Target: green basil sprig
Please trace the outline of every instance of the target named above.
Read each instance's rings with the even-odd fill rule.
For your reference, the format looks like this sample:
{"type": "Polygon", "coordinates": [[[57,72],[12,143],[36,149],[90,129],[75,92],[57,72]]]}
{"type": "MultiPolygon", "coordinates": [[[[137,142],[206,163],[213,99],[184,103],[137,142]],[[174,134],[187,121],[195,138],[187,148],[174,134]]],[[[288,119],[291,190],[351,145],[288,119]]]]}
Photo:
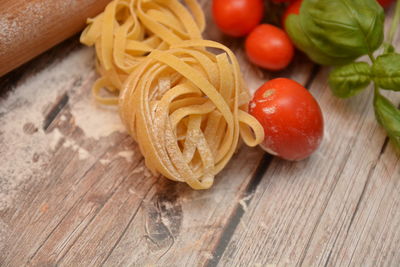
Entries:
{"type": "Polygon", "coordinates": [[[343,98],[347,98],[355,95],[368,86],[372,80],[375,84],[374,103],[374,109],[377,120],[383,127],[386,131],[390,139],[392,140],[396,147],[400,149],[400,110],[395,107],[387,98],[380,94],[378,87],[389,90],[400,91],[400,54],[394,53],[389,53],[377,57],[373,62],[372,67],[367,62],[355,62],[335,68],[329,75],[329,84],[334,95],[343,98]]]}
{"type": "Polygon", "coordinates": [[[286,26],[286,30],[291,39],[297,48],[307,54],[310,59],[315,62],[322,65],[337,65],[344,64],[352,60],[346,57],[342,57],[340,53],[338,53],[335,55],[329,55],[312,43],[308,36],[301,26],[299,16],[293,14],[288,16],[285,24],[286,26]]]}
{"type": "Polygon", "coordinates": [[[400,148],[400,110],[393,105],[389,100],[380,93],[379,88],[387,90],[400,91],[400,54],[396,53],[392,44],[395,33],[400,21],[400,0],[397,1],[395,13],[390,30],[385,42],[383,42],[384,36],[384,13],[382,7],[374,0],[303,0],[299,15],[289,15],[285,23],[285,27],[296,47],[303,51],[315,62],[324,65],[333,65],[338,66],[329,74],[329,84],[334,95],[343,98],[352,97],[368,87],[372,82],[374,86],[374,109],[377,120],[383,127],[397,148],[400,148]],[[362,55],[368,55],[372,64],[364,62],[353,62],[362,55]],[[383,47],[383,53],[375,58],[374,54],[379,47],[383,47]]]}
{"type": "Polygon", "coordinates": [[[396,53],[388,53],[390,54],[385,54],[377,57],[372,66],[373,79],[376,85],[381,88],[384,89],[392,90],[396,91],[400,91],[400,54],[396,53]]]}
{"type": "Polygon", "coordinates": [[[339,65],[348,63],[365,54],[372,54],[375,50],[381,46],[384,34],[384,15],[383,8],[378,4],[376,0],[303,0],[299,15],[289,15],[284,26],[296,46],[310,57],[314,62],[324,65],[339,65]]]}
{"type": "Polygon", "coordinates": [[[357,94],[364,89],[370,84],[371,80],[371,68],[369,64],[365,62],[355,62],[339,67],[335,69],[330,73],[329,80],[329,84],[331,88],[334,95],[343,98],[347,98],[353,96],[357,94]]]}
{"type": "Polygon", "coordinates": [[[387,133],[389,137],[393,142],[397,148],[400,148],[400,110],[395,107],[388,99],[380,94],[379,90],[375,90],[374,101],[374,109],[376,117],[379,123],[383,126],[387,133]]]}

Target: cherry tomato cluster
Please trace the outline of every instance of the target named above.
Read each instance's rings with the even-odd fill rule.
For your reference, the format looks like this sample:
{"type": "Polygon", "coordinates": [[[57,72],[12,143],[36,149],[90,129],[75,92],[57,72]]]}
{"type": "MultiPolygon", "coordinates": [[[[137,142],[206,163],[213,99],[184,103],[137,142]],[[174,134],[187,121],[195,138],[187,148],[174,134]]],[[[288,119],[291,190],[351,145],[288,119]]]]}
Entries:
{"type": "MultiPolygon", "coordinates": [[[[267,9],[265,11],[264,0],[213,0],[212,7],[212,11],[215,23],[221,31],[230,36],[239,37],[247,36],[245,44],[246,53],[250,61],[256,65],[272,71],[277,71],[286,68],[292,60],[294,52],[294,47],[287,34],[281,29],[275,26],[268,24],[260,24],[265,13],[269,14],[267,9]]],[[[287,7],[281,21],[283,28],[287,17],[291,14],[299,14],[302,0],[271,0],[276,3],[287,3],[287,7]]],[[[394,0],[376,0],[385,8],[391,5],[394,0]]]]}
{"type": "MultiPolygon", "coordinates": [[[[301,160],[311,155],[319,146],[322,140],[324,128],[323,115],[317,102],[311,94],[301,85],[296,82],[286,78],[277,78],[267,82],[258,89],[249,105],[249,112],[263,125],[265,137],[261,147],[269,153],[288,160],[301,160]]],[[[228,35],[236,37],[247,36],[245,42],[245,48],[248,59],[256,65],[271,71],[276,71],[286,68],[293,58],[294,52],[293,44],[284,30],[269,24],[261,24],[264,14],[269,12],[265,8],[263,0],[213,0],[212,8],[214,20],[221,31],[228,35]]],[[[284,29],[286,20],[290,14],[299,14],[303,0],[271,0],[276,3],[286,2],[286,9],[282,17],[281,23],[284,29]]],[[[385,8],[390,6],[393,0],[376,0],[385,8]]]]}
{"type": "MultiPolygon", "coordinates": [[[[245,44],[245,49],[249,60],[256,65],[269,70],[274,71],[282,70],[288,66],[292,59],[294,54],[294,47],[287,34],[281,29],[270,24],[260,24],[266,11],[263,0],[213,0],[212,10],[215,23],[221,31],[230,36],[238,37],[247,36],[245,44]]],[[[277,2],[288,2],[281,0],[274,0],[277,2]]]]}
{"type": "MultiPolygon", "coordinates": [[[[258,89],[249,105],[249,112],[263,125],[265,137],[261,147],[269,153],[288,160],[301,160],[312,154],[320,145],[323,135],[323,118],[321,110],[317,102],[309,92],[301,85],[294,81],[284,78],[279,78],[267,82],[258,89]]],[[[294,46],[285,31],[271,24],[261,24],[264,14],[269,12],[265,8],[263,0],[213,0],[212,10],[215,23],[221,31],[228,35],[236,37],[246,36],[245,48],[248,59],[256,65],[271,71],[276,71],[284,69],[290,64],[294,54],[294,46]]],[[[274,2],[290,2],[282,18],[282,25],[290,14],[298,14],[302,0],[274,0],[274,2]]]]}

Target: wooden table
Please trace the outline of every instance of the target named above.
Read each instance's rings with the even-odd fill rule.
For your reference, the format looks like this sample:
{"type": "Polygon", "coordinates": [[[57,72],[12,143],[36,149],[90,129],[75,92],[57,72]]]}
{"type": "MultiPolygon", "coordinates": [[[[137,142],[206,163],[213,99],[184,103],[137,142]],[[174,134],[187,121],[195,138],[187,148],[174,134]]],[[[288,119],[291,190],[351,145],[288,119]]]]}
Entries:
{"type": "MultiPolygon", "coordinates": [[[[286,71],[272,74],[261,70],[247,63],[243,50],[243,40],[235,40],[222,36],[208,20],[207,38],[219,41],[230,46],[238,56],[245,77],[252,91],[269,78],[281,76],[290,77],[307,86],[323,108],[326,125],[325,139],[319,151],[310,158],[300,162],[286,162],[263,153],[260,149],[241,147],[228,166],[217,178],[214,187],[205,191],[194,191],[184,184],[175,183],[158,176],[152,176],[145,167],[137,146],[124,130],[115,110],[96,105],[90,94],[90,88],[96,77],[93,67],[93,50],[80,45],[76,36],[0,79],[0,266],[96,266],[100,265],[111,266],[264,266],[268,264],[280,266],[304,265],[345,266],[400,266],[400,168],[399,159],[384,132],[377,124],[373,115],[371,89],[350,100],[341,100],[333,97],[327,85],[328,68],[315,66],[299,53],[293,63],[286,71]]],[[[391,94],[393,101],[400,102],[399,94],[391,94]]],[[[209,2],[204,0],[204,8],[209,11],[209,2]]]]}

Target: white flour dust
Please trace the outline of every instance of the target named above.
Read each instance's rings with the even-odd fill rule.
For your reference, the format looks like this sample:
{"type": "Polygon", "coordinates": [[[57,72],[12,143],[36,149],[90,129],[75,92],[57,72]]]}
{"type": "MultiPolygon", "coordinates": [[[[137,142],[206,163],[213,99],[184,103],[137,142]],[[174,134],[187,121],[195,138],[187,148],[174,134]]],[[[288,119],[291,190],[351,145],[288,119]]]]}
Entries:
{"type": "MultiPolygon", "coordinates": [[[[90,157],[90,152],[81,147],[72,140],[70,140],[57,129],[55,129],[49,133],[45,133],[43,129],[44,114],[49,111],[49,106],[67,92],[70,98],[68,104],[72,114],[72,121],[83,130],[86,137],[98,140],[100,137],[107,136],[116,131],[124,132],[124,128],[120,120],[118,114],[115,110],[109,110],[96,106],[89,93],[82,96],[82,92],[73,92],[73,83],[80,80],[89,82],[88,77],[94,77],[93,62],[93,51],[89,48],[82,48],[73,52],[61,61],[55,62],[39,72],[21,81],[4,99],[0,99],[0,157],[3,161],[0,165],[0,211],[9,207],[15,198],[19,188],[27,184],[31,184],[48,174],[51,170],[44,171],[43,165],[49,161],[51,153],[61,145],[77,152],[80,160],[90,157]],[[28,133],[23,129],[29,129],[28,133]]],[[[120,155],[129,161],[132,157],[125,152],[120,155]]],[[[66,121],[66,117],[62,115],[61,121],[66,121]]]]}
{"type": "Polygon", "coordinates": [[[118,156],[122,157],[128,162],[132,162],[132,158],[134,154],[134,152],[130,150],[126,150],[128,151],[122,151],[117,154],[118,156]]]}
{"type": "Polygon", "coordinates": [[[66,140],[63,145],[65,147],[70,148],[74,151],[78,151],[78,158],[81,160],[87,159],[89,156],[89,152],[85,149],[81,147],[73,140],[66,140]]]}
{"type": "Polygon", "coordinates": [[[59,130],[60,129],[55,128],[52,132],[52,135],[50,139],[50,146],[51,150],[55,150],[60,141],[64,136],[63,135],[59,130]]]}
{"type": "Polygon", "coordinates": [[[276,107],[274,106],[272,107],[267,107],[263,108],[263,112],[268,115],[274,114],[276,111],[276,107]]]}
{"type": "Polygon", "coordinates": [[[27,1],[22,5],[18,5],[19,9],[15,9],[9,15],[1,16],[0,19],[0,55],[7,52],[10,46],[21,44],[34,40],[36,40],[43,35],[43,25],[54,24],[55,17],[63,13],[67,10],[73,14],[73,10],[79,11],[81,9],[81,5],[79,1],[27,1]]]}
{"type": "Polygon", "coordinates": [[[112,160],[106,159],[100,159],[99,162],[103,165],[108,165],[111,161],[112,160]]]}
{"type": "Polygon", "coordinates": [[[75,104],[72,105],[71,112],[75,119],[75,123],[78,127],[82,129],[86,137],[92,138],[98,141],[101,137],[105,137],[115,132],[125,132],[125,129],[118,115],[117,107],[106,107],[96,104],[91,95],[88,95],[83,97],[80,101],[71,101],[75,104]]]}

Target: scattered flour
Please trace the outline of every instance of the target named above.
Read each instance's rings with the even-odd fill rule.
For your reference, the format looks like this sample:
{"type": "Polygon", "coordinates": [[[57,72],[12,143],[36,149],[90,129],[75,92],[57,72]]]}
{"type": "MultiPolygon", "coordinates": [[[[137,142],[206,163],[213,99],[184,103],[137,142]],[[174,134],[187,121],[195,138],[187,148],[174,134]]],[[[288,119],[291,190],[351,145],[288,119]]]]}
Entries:
{"type": "Polygon", "coordinates": [[[89,152],[86,150],[82,148],[78,148],[78,158],[81,160],[87,159],[89,156],[89,152]]]}
{"type": "Polygon", "coordinates": [[[276,111],[276,107],[265,107],[264,109],[263,107],[263,112],[266,114],[274,114],[276,111]]]}
{"type": "Polygon", "coordinates": [[[245,212],[248,210],[248,207],[246,203],[242,198],[240,201],[239,199],[239,203],[242,207],[245,212]]]}
{"type": "Polygon", "coordinates": [[[48,152],[49,146],[55,147],[61,134],[53,131],[55,137],[50,137],[51,141],[49,145],[49,137],[44,132],[41,124],[44,119],[43,111],[61,95],[70,86],[66,86],[82,75],[91,71],[91,66],[86,63],[92,57],[92,53],[86,49],[81,49],[60,62],[55,62],[42,71],[24,80],[4,99],[0,99],[0,141],[1,145],[0,158],[7,160],[5,164],[3,163],[0,169],[0,210],[7,208],[13,199],[17,187],[28,180],[35,180],[42,164],[48,160],[48,152]],[[23,133],[23,126],[27,123],[33,123],[38,129],[38,131],[30,135],[23,133]],[[32,160],[35,153],[40,156],[34,162],[32,160]]]}
{"type": "MultiPolygon", "coordinates": [[[[87,81],[89,76],[94,78],[93,59],[93,51],[89,48],[82,48],[75,51],[61,61],[56,61],[41,71],[19,82],[16,88],[9,93],[6,97],[0,100],[0,158],[4,161],[0,166],[0,211],[9,207],[16,196],[19,187],[27,183],[34,183],[47,174],[43,169],[44,164],[48,162],[52,153],[62,141],[65,146],[77,151],[79,159],[83,160],[90,156],[89,152],[64,136],[57,128],[49,133],[45,133],[43,129],[44,114],[55,100],[67,92],[70,97],[69,106],[76,125],[82,129],[86,137],[97,139],[103,136],[107,136],[116,131],[125,131],[116,111],[99,108],[92,100],[90,94],[79,95],[71,90],[74,82],[81,80],[87,81]],[[23,128],[28,123],[39,129],[31,134],[24,133],[23,128]]],[[[133,152],[127,151],[119,154],[130,162],[133,152]]],[[[61,120],[66,121],[66,117],[62,115],[61,120]]]]}
{"type": "Polygon", "coordinates": [[[260,227],[263,231],[267,231],[268,229],[267,225],[263,222],[261,222],[259,226],[260,226],[260,227]]]}
{"type": "Polygon", "coordinates": [[[250,194],[245,197],[239,200],[239,203],[242,207],[245,212],[248,210],[248,206],[246,202],[252,198],[253,196],[253,194],[250,194]]]}
{"type": "Polygon", "coordinates": [[[50,146],[51,150],[55,150],[58,144],[63,137],[62,133],[56,128],[55,128],[52,133],[51,141],[50,142],[50,146]]]}
{"type": "Polygon", "coordinates": [[[133,174],[144,172],[145,166],[143,165],[139,166],[138,166],[132,171],[132,175],[133,174]]]}
{"type": "Polygon", "coordinates": [[[106,165],[110,163],[112,161],[108,159],[100,159],[99,161],[102,165],[106,165]]]}
{"type": "Polygon", "coordinates": [[[70,148],[74,151],[78,151],[78,158],[81,160],[87,159],[89,156],[89,152],[83,148],[81,147],[73,140],[68,139],[68,140],[65,141],[63,145],[65,147],[70,148]]]}
{"type": "Polygon", "coordinates": [[[92,138],[98,141],[101,137],[105,137],[115,132],[125,132],[125,129],[118,115],[117,108],[115,107],[108,107],[97,105],[91,96],[87,95],[80,101],[71,101],[76,104],[72,105],[71,112],[75,119],[75,123],[78,127],[82,129],[86,137],[92,138]]]}
{"type": "Polygon", "coordinates": [[[123,157],[126,161],[131,162],[132,162],[132,158],[134,154],[134,152],[130,150],[126,150],[128,151],[122,151],[117,154],[118,156],[123,157]]]}
{"type": "Polygon", "coordinates": [[[213,254],[207,251],[203,251],[202,254],[206,259],[210,260],[214,258],[213,254]]]}
{"type": "Polygon", "coordinates": [[[8,47],[18,44],[24,45],[33,41],[33,42],[42,36],[43,26],[41,25],[52,23],[56,17],[68,10],[72,13],[80,11],[81,7],[80,1],[27,1],[23,5],[19,5],[18,9],[14,9],[9,15],[0,16],[0,55],[9,51],[8,47]]]}

